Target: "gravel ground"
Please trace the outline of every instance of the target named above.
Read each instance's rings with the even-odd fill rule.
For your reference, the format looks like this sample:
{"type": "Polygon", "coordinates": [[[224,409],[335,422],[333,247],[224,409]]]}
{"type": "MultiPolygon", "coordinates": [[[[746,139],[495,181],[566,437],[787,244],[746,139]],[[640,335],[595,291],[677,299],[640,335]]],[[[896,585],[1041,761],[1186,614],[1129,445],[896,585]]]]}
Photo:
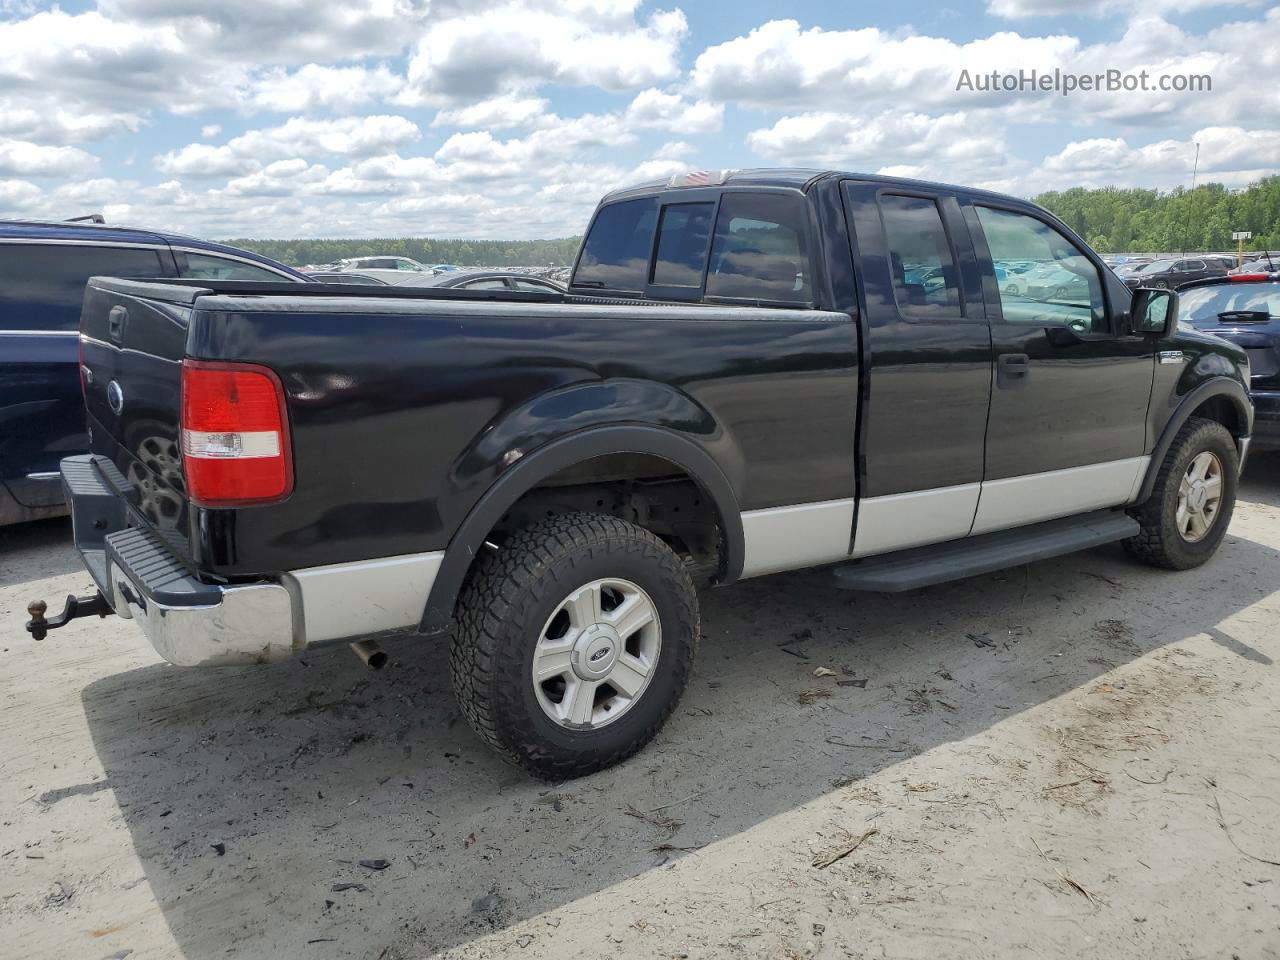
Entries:
{"type": "Polygon", "coordinates": [[[705,594],[700,661],[680,709],[653,746],[620,768],[560,786],[537,782],[496,760],[465,725],[450,695],[442,646],[401,641],[387,670],[371,674],[345,649],[324,650],[272,667],[191,671],[162,664],[128,621],[81,621],[36,645],[22,631],[26,603],[86,588],[63,520],[0,530],[0,609],[6,665],[0,686],[0,955],[27,958],[354,958],[380,960],[429,957],[1039,957],[1278,958],[1280,946],[1280,456],[1255,457],[1229,537],[1210,565],[1181,575],[1147,569],[1112,547],[900,596],[839,594],[821,571],[764,578],[705,594]]]}

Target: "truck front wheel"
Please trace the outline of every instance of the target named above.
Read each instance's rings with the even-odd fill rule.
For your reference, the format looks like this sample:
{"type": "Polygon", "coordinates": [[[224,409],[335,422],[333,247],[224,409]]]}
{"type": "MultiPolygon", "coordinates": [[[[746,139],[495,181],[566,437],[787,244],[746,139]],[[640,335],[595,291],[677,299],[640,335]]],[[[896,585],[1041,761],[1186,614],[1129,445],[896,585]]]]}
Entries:
{"type": "Polygon", "coordinates": [[[1228,430],[1216,421],[1192,417],[1180,430],[1166,454],[1149,498],[1140,507],[1129,511],[1142,527],[1139,535],[1123,542],[1129,552],[1153,566],[1182,570],[1201,565],[1214,554],[1226,533],[1234,509],[1239,461],[1234,439],[1228,430]]]}
{"type": "Polygon", "coordinates": [[[682,559],[648,530],[610,516],[580,513],[556,516],[512,534],[500,548],[482,556],[461,597],[451,656],[452,685],[463,712],[477,733],[508,760],[542,777],[561,780],[600,770],[632,755],[651,740],[673,710],[687,682],[698,637],[698,600],[682,559]]]}

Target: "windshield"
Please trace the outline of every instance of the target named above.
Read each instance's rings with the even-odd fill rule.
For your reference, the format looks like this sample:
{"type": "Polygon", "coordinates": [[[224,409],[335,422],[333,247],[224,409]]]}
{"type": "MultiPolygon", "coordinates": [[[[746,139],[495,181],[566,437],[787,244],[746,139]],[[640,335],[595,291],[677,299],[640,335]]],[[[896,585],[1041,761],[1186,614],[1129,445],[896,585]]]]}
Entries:
{"type": "Polygon", "coordinates": [[[1179,299],[1179,320],[1194,324],[1217,323],[1219,314],[1229,312],[1266,312],[1274,318],[1280,317],[1280,282],[1241,284],[1227,283],[1184,290],[1179,299]]]}
{"type": "Polygon", "coordinates": [[[1173,259],[1155,261],[1137,269],[1135,273],[1146,273],[1163,272],[1171,269],[1175,262],[1173,259]]]}

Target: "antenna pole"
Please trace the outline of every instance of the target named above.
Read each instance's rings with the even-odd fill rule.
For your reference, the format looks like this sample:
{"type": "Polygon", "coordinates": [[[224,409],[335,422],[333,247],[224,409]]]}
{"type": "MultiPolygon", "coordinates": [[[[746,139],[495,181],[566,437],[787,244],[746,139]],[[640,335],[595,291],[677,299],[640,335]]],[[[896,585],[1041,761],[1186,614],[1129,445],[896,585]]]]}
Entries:
{"type": "Polygon", "coordinates": [[[1186,249],[1186,243],[1192,204],[1198,170],[1198,159],[1200,150],[1199,143],[1195,141],[1195,154],[1193,166],[1193,172],[1191,180],[1191,190],[1188,196],[1187,210],[1184,219],[1182,234],[1181,255],[1185,257],[1186,249]]]}

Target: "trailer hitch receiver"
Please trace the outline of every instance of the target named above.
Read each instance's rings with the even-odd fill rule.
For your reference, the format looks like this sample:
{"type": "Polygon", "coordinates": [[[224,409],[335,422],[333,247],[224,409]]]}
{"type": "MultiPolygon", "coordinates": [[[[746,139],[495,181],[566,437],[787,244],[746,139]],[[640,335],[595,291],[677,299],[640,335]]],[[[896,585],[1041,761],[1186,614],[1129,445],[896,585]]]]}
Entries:
{"type": "Polygon", "coordinates": [[[50,630],[57,629],[64,626],[72,620],[81,617],[96,616],[103,618],[115,612],[101,591],[90,596],[80,597],[68,595],[62,613],[46,620],[47,604],[42,600],[33,601],[27,606],[31,618],[26,624],[26,630],[38,641],[43,640],[50,630]]]}

